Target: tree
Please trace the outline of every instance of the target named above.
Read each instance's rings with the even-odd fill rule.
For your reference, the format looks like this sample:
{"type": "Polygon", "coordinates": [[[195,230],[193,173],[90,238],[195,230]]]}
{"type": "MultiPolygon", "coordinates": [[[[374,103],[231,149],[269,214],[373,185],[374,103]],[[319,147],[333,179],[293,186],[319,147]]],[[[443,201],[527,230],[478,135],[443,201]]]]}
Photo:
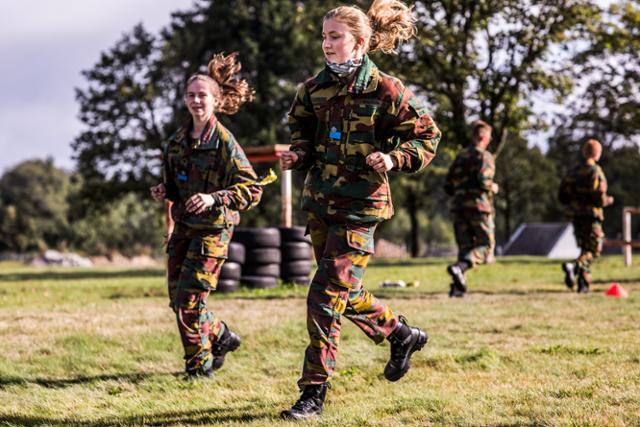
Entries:
{"type": "MultiPolygon", "coordinates": [[[[243,67],[242,76],[250,81],[256,92],[256,101],[243,107],[237,115],[220,118],[244,146],[267,145],[288,142],[285,118],[297,85],[322,65],[319,24],[321,15],[333,2],[320,3],[311,1],[284,2],[277,0],[238,0],[223,2],[211,0],[198,0],[190,10],[173,13],[171,24],[162,30],[160,36],[152,36],[140,24],[105,53],[93,68],[83,73],[88,82],[88,89],[77,89],[77,99],[81,107],[80,118],[87,128],[76,139],[73,146],[78,163],[78,169],[84,180],[84,194],[93,205],[113,200],[121,193],[132,191],[146,195],[148,186],[159,180],[159,161],[161,144],[187,117],[182,98],[183,86],[190,74],[203,70],[213,53],[238,51],[243,67]]],[[[263,203],[253,215],[265,214],[263,203]]]]}
{"type": "Polygon", "coordinates": [[[46,160],[32,160],[23,162],[6,172],[0,179],[0,250],[5,250],[22,252],[64,246],[70,232],[67,217],[67,199],[70,188],[70,174],[55,167],[51,158],[46,160]]]}
{"type": "Polygon", "coordinates": [[[640,59],[637,53],[640,49],[640,3],[626,0],[611,5],[603,20],[594,22],[588,44],[574,54],[575,78],[579,79],[582,90],[576,92],[567,100],[568,110],[558,118],[555,132],[550,140],[548,156],[555,161],[562,176],[581,158],[580,148],[587,139],[596,138],[603,144],[604,150],[601,163],[609,182],[609,190],[616,200],[614,205],[604,210],[607,217],[604,227],[607,235],[615,236],[621,232],[621,212],[623,206],[639,206],[640,202],[637,192],[632,191],[636,186],[635,170],[637,170],[640,152],[640,59]]]}
{"type": "Polygon", "coordinates": [[[496,231],[497,239],[504,241],[510,237],[516,225],[525,222],[552,220],[562,216],[562,211],[558,206],[556,198],[559,181],[554,162],[543,155],[539,148],[535,147],[531,148],[527,146],[527,141],[521,138],[514,138],[505,147],[496,161],[496,180],[501,183],[499,192],[496,197],[496,210],[501,215],[496,215],[496,231]]]}
{"type": "MultiPolygon", "coordinates": [[[[514,138],[520,138],[525,131],[539,128],[545,124],[534,114],[533,105],[536,96],[550,92],[563,97],[571,87],[571,75],[567,72],[570,56],[556,54],[574,40],[583,37],[589,23],[599,19],[599,9],[593,1],[579,0],[552,1],[548,0],[488,0],[468,2],[441,0],[437,1],[417,1],[414,6],[418,20],[419,38],[402,49],[398,57],[379,57],[378,62],[415,86],[416,91],[427,100],[443,133],[442,145],[432,167],[415,179],[423,182],[419,185],[409,180],[400,182],[394,193],[405,193],[412,203],[406,205],[411,217],[416,217],[418,210],[431,209],[426,202],[431,199],[442,200],[441,179],[442,168],[446,167],[459,149],[471,141],[469,121],[478,118],[487,121],[494,127],[494,143],[501,140],[505,128],[514,138]]],[[[417,230],[413,230],[412,236],[422,234],[417,230]]]]}

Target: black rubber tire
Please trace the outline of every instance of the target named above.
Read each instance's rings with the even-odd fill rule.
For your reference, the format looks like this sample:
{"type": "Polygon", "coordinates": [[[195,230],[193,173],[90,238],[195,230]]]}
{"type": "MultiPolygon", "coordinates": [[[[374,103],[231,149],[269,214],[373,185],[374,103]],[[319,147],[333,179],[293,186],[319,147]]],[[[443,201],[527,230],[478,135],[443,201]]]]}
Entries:
{"type": "Polygon", "coordinates": [[[226,261],[222,266],[220,274],[219,280],[232,280],[237,281],[240,279],[242,271],[242,267],[240,263],[226,261]]]}
{"type": "Polygon", "coordinates": [[[264,264],[250,263],[246,263],[242,269],[242,275],[247,276],[261,276],[274,277],[276,278],[280,277],[280,264],[276,263],[264,264]]]}
{"type": "Polygon", "coordinates": [[[236,291],[240,288],[240,284],[238,280],[218,280],[216,291],[217,292],[227,293],[236,291]]]}
{"type": "Polygon", "coordinates": [[[306,227],[302,226],[295,226],[290,228],[288,227],[279,227],[280,234],[282,242],[292,242],[297,241],[311,243],[310,237],[305,235],[306,227]]]}
{"type": "Polygon", "coordinates": [[[266,289],[273,288],[277,286],[277,278],[273,277],[261,276],[244,276],[240,278],[240,282],[243,286],[247,286],[251,288],[258,289],[266,289]]]}
{"type": "Polygon", "coordinates": [[[232,237],[232,241],[236,241],[245,245],[246,248],[279,248],[281,243],[280,232],[278,228],[272,227],[266,227],[262,228],[236,228],[232,237]]]}
{"type": "Polygon", "coordinates": [[[246,251],[246,256],[245,265],[250,263],[259,264],[270,264],[275,263],[279,264],[281,261],[281,253],[279,248],[250,248],[248,247],[246,251]]]}
{"type": "Polygon", "coordinates": [[[240,264],[244,264],[246,257],[246,253],[245,246],[238,242],[231,241],[229,244],[227,262],[234,262],[240,264]]]}
{"type": "Polygon", "coordinates": [[[309,285],[311,281],[311,277],[307,276],[293,276],[291,277],[283,277],[283,279],[282,279],[284,283],[292,283],[298,285],[304,286],[308,286],[309,285]]]}
{"type": "Polygon", "coordinates": [[[308,260],[308,261],[313,259],[313,252],[312,248],[310,244],[306,242],[292,241],[294,242],[283,242],[281,248],[282,262],[284,263],[290,261],[304,260],[308,260]]]}
{"type": "Polygon", "coordinates": [[[294,261],[283,263],[281,265],[281,273],[282,277],[289,277],[308,276],[312,272],[313,266],[311,261],[301,260],[303,261],[294,261]]]}

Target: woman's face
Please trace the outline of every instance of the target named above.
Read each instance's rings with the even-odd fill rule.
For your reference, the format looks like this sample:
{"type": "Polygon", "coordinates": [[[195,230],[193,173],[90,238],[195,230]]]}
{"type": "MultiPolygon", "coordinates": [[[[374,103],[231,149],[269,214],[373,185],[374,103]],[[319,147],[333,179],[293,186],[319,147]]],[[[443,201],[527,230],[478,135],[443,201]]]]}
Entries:
{"type": "Polygon", "coordinates": [[[360,51],[363,43],[359,42],[350,31],[347,25],[333,18],[324,21],[322,35],[322,48],[327,61],[333,63],[343,63],[350,59],[356,59],[361,56],[360,51]]]}
{"type": "Polygon", "coordinates": [[[211,89],[211,83],[201,80],[194,80],[187,86],[187,90],[185,96],[185,101],[188,109],[195,121],[200,122],[207,121],[214,112],[216,102],[211,89]]]}

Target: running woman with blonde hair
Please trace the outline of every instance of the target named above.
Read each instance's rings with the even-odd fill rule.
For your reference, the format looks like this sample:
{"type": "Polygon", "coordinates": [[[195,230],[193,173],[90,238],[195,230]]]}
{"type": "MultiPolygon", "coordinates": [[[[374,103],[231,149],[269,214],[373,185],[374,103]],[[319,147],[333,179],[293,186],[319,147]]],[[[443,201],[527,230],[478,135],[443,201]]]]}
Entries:
{"type": "Polygon", "coordinates": [[[207,298],[216,288],[221,268],[226,258],[234,226],[239,223],[239,212],[253,208],[261,200],[262,188],[243,150],[234,137],[217,119],[216,113],[235,114],[242,104],[253,99],[253,92],[246,81],[237,79],[241,66],[236,59],[236,54],[216,54],[208,65],[208,74],[194,74],[186,81],[184,99],[191,116],[190,120],[170,138],[164,149],[164,182],[151,188],[152,197],[158,201],[166,199],[172,202],[171,215],[175,224],[168,242],[168,289],[170,304],[175,313],[184,350],[185,370],[188,377],[209,376],[222,366],[226,353],[237,349],[241,341],[239,336],[233,332],[207,308],[207,298]]]}
{"type": "Polygon", "coordinates": [[[298,385],[302,393],[297,403],[280,414],[285,419],[299,419],[321,415],[329,379],[335,368],[343,315],[355,324],[375,343],[390,341],[391,356],[384,370],[384,377],[390,381],[397,381],[409,370],[411,355],[427,343],[427,334],[418,328],[409,326],[405,318],[397,315],[388,307],[363,288],[362,281],[367,264],[374,251],[374,231],[379,223],[393,216],[393,208],[387,171],[414,173],[424,169],[434,157],[441,134],[425,108],[401,81],[380,71],[366,53],[373,51],[394,52],[399,42],[410,39],[416,32],[411,9],[401,2],[394,0],[376,0],[367,13],[354,6],[342,6],[331,10],[323,17],[322,44],[326,65],[322,71],[299,86],[289,114],[292,143],[290,151],[283,153],[280,160],[282,169],[294,169],[306,172],[301,208],[308,212],[308,226],[318,267],[307,295],[307,323],[309,340],[298,385]]]}

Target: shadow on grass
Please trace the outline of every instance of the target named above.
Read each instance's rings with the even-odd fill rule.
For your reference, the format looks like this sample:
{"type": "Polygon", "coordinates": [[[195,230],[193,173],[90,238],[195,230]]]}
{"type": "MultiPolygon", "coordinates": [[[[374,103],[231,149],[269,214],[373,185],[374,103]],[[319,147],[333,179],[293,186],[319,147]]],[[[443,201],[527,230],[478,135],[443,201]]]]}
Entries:
{"type": "Polygon", "coordinates": [[[89,420],[77,418],[61,418],[14,415],[0,415],[0,424],[4,423],[12,425],[29,426],[56,426],[87,427],[102,427],[118,425],[172,426],[177,425],[217,425],[230,422],[245,423],[261,419],[265,420],[274,418],[278,413],[272,408],[260,408],[255,405],[235,406],[227,404],[221,407],[216,407],[194,411],[172,411],[122,417],[107,417],[95,420],[89,420]]]}
{"type": "Polygon", "coordinates": [[[609,285],[613,283],[614,282],[621,284],[625,284],[632,285],[640,284],[640,278],[628,278],[624,279],[606,279],[608,280],[603,279],[593,280],[593,284],[609,285]]]}
{"type": "Polygon", "coordinates": [[[109,374],[93,376],[81,376],[74,378],[64,378],[60,379],[42,378],[6,377],[0,377],[0,389],[13,385],[20,385],[35,384],[43,387],[55,389],[59,388],[63,388],[79,384],[86,384],[105,381],[126,381],[132,384],[137,384],[149,378],[168,375],[177,376],[183,375],[183,372],[157,372],[155,373],[141,373],[119,374],[109,374]]]}
{"type": "Polygon", "coordinates": [[[164,277],[165,273],[164,269],[157,269],[138,269],[116,270],[111,271],[107,270],[98,270],[94,271],[86,269],[75,271],[61,271],[49,270],[22,272],[14,272],[0,273],[0,282],[37,280],[38,281],[63,281],[84,280],[101,279],[124,278],[164,277]]]}

